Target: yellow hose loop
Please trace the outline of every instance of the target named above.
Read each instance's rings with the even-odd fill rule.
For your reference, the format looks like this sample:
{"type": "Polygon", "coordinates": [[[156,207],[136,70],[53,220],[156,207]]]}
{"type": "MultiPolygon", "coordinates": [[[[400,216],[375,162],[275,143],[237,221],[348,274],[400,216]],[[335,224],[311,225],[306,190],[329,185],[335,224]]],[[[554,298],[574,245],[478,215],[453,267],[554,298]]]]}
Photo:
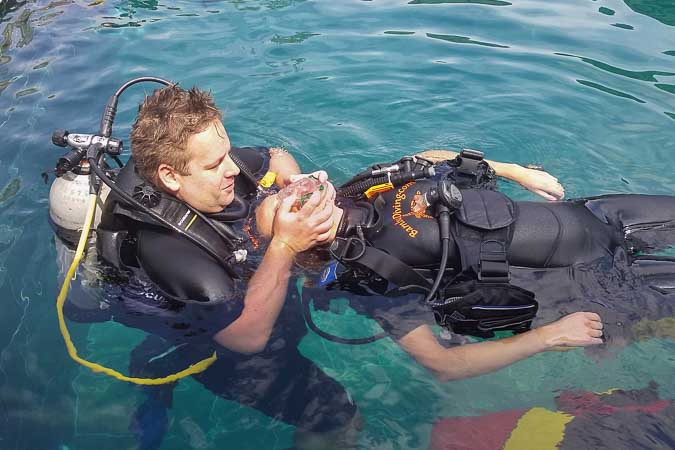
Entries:
{"type": "Polygon", "coordinates": [[[95,211],[97,198],[96,194],[90,194],[89,198],[90,202],[75,256],[69,268],[58,296],[56,304],[60,330],[65,342],[69,355],[73,360],[97,373],[103,373],[119,380],[141,385],[156,385],[172,383],[182,378],[202,372],[208,368],[217,358],[215,351],[212,356],[196,363],[181,371],[161,378],[144,378],[130,377],[114,370],[80,358],[68,332],[63,312],[63,308],[69,289],[71,281],[82,258],[95,211]]]}

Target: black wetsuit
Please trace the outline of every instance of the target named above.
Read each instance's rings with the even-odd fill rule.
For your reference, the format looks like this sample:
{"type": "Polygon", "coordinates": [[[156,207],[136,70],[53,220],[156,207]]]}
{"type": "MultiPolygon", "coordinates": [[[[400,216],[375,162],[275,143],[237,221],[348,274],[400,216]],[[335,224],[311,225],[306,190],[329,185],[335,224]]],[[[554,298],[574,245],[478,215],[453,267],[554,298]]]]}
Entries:
{"type": "MultiPolygon", "coordinates": [[[[508,251],[512,284],[534,292],[541,308],[535,323],[549,322],[574,311],[589,310],[598,312],[609,325],[608,335],[626,334],[628,325],[643,319],[654,320],[675,314],[675,263],[637,255],[664,249],[675,245],[675,197],[648,195],[607,195],[592,198],[557,202],[515,202],[516,220],[512,227],[508,251]]],[[[416,268],[436,268],[441,255],[438,223],[431,210],[415,211],[414,205],[436,180],[408,184],[383,194],[377,213],[381,216],[376,232],[365,232],[369,244],[416,268]]],[[[317,289],[308,290],[305,294],[317,300],[346,296],[355,309],[377,320],[392,337],[399,339],[420,325],[435,323],[429,306],[424,304],[423,296],[412,294],[398,295],[391,284],[375,288],[366,281],[354,279],[341,283],[334,283],[330,292],[317,289]],[[347,290],[347,295],[334,290],[347,290]]],[[[449,266],[459,270],[461,266],[456,245],[450,245],[449,266]]],[[[343,200],[343,207],[351,209],[359,206],[343,200]]]]}
{"type": "MultiPolygon", "coordinates": [[[[675,197],[667,196],[626,194],[601,196],[584,199],[555,202],[538,202],[528,201],[514,202],[516,220],[512,226],[508,257],[511,266],[538,268],[564,267],[612,255],[618,247],[623,247],[630,253],[659,250],[675,244],[675,197]]],[[[423,212],[414,212],[412,203],[436,184],[432,181],[418,181],[380,195],[384,201],[379,213],[382,224],[378,231],[367,236],[370,244],[387,252],[413,267],[437,267],[441,252],[438,223],[430,208],[423,212]]],[[[449,260],[451,266],[459,265],[459,255],[456,245],[451,245],[449,260]]],[[[470,210],[472,205],[463,204],[462,209],[470,210]]]]}
{"type": "MultiPolygon", "coordinates": [[[[293,282],[289,287],[289,293],[264,350],[254,355],[245,355],[227,350],[213,342],[213,336],[236,320],[242,312],[246,286],[245,281],[234,282],[223,267],[196,245],[170,231],[149,225],[135,229],[135,256],[140,266],[126,283],[107,285],[105,291],[106,310],[84,311],[68,302],[64,310],[70,319],[82,321],[111,320],[149,332],[148,338],[131,353],[130,372],[132,376],[154,378],[181,370],[216,351],[218,355],[216,362],[204,372],[193,377],[199,383],[221,397],[253,408],[306,431],[325,432],[344,426],[355,414],[356,408],[342,386],[300,353],[297,346],[306,332],[293,282]],[[214,304],[187,303],[174,300],[185,296],[194,291],[218,303],[214,304]]],[[[171,403],[172,385],[144,388],[149,395],[134,417],[133,429],[140,435],[142,448],[156,448],[160,444],[166,425],[166,409],[171,403]]],[[[269,159],[267,149],[232,149],[259,180],[266,172],[269,159]]],[[[255,188],[237,176],[234,190],[241,195],[255,197],[255,188]]],[[[250,259],[254,267],[256,258],[255,250],[249,245],[250,259]]],[[[244,220],[238,225],[240,233],[244,220]]]]}

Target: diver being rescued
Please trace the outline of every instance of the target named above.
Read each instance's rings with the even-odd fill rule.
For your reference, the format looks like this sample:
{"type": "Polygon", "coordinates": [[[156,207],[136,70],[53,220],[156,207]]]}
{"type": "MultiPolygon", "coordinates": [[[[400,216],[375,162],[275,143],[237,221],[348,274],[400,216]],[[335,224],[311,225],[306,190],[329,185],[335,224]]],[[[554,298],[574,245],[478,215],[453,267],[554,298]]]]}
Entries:
{"type": "MultiPolygon", "coordinates": [[[[327,266],[320,278],[323,289],[348,291],[352,307],[374,318],[410,354],[444,380],[485,373],[548,348],[559,346],[586,346],[602,343],[603,325],[599,315],[593,312],[576,312],[552,324],[531,330],[539,305],[550,301],[522,287],[542,273],[580,270],[599,261],[625,258],[627,267],[640,271],[643,276],[657,273],[675,274],[675,263],[659,257],[638,256],[638,252],[652,252],[675,245],[675,197],[646,195],[611,195],[557,202],[514,201],[495,190],[494,173],[476,151],[466,151],[458,156],[453,152],[433,151],[389,165],[377,165],[338,188],[330,239],[330,254],[335,261],[327,266]],[[432,310],[437,323],[456,333],[491,338],[496,330],[521,333],[511,338],[451,348],[441,345],[423,319],[425,309],[432,310]],[[397,167],[398,183],[352,189],[374,172],[379,173],[386,167],[397,167]],[[437,218],[445,209],[446,223],[437,218]],[[398,171],[407,164],[407,168],[408,176],[398,171]]],[[[304,182],[289,185],[277,194],[267,197],[256,211],[255,225],[262,236],[270,238],[273,212],[282,203],[298,198],[288,194],[306,195],[322,185],[318,181],[304,182]]],[[[325,297],[319,289],[313,288],[310,295],[325,297]]]]}

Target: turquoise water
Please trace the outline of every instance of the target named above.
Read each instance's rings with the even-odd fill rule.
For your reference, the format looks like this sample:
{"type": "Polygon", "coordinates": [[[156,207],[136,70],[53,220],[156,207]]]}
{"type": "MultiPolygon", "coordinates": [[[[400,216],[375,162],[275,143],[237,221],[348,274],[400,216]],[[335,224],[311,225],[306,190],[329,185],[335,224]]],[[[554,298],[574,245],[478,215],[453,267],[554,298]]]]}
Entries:
{"type": "MultiPolygon", "coordinates": [[[[82,1],[5,1],[0,4],[0,297],[0,449],[117,449],[134,447],[128,424],[139,395],[135,388],[82,370],[68,358],[57,327],[54,305],[57,292],[55,250],[47,220],[47,187],[39,176],[60,154],[49,142],[53,128],[95,132],[105,99],[125,80],[142,75],[154,75],[210,89],[225,112],[225,124],[235,145],[282,145],[293,151],[304,169],[325,168],[339,181],[368,164],[429,148],[478,148],[494,159],[541,164],[564,183],[568,197],[615,192],[675,194],[675,7],[670,0],[571,0],[557,3],[539,0],[292,1],[107,1],[93,7],[82,1]]],[[[561,390],[639,389],[656,380],[661,398],[675,398],[675,346],[671,340],[651,339],[612,349],[601,357],[578,351],[541,355],[491,375],[444,385],[436,382],[389,340],[355,348],[326,342],[309,333],[300,350],[346,387],[365,417],[361,449],[426,449],[434,419],[538,406],[555,409],[553,398],[561,390]]],[[[216,397],[188,379],[176,391],[170,429],[162,449],[283,448],[290,446],[293,428],[216,397]]],[[[73,334],[82,355],[124,370],[130,350],[144,335],[115,324],[73,325],[73,334]]],[[[121,101],[115,133],[125,139],[144,88],[135,86],[121,101]]],[[[348,311],[339,316],[317,313],[318,322],[340,332],[360,331],[366,320],[348,311]]],[[[520,200],[534,196],[507,183],[504,190],[520,200]]],[[[669,448],[663,441],[654,448],[669,448]]]]}

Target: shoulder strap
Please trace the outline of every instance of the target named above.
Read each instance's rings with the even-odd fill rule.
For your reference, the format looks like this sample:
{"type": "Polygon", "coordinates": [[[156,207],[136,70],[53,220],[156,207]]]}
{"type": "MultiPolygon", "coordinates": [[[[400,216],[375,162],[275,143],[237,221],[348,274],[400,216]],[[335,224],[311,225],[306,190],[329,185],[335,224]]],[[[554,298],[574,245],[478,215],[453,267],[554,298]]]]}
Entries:
{"type": "Polygon", "coordinates": [[[424,288],[429,288],[431,283],[425,278],[408,265],[397,258],[385,252],[367,244],[361,233],[361,236],[355,236],[344,238],[337,238],[330,247],[330,251],[333,256],[345,266],[349,266],[356,263],[376,273],[376,274],[400,287],[405,287],[418,286],[424,288]]]}
{"type": "MultiPolygon", "coordinates": [[[[116,193],[111,193],[106,203],[106,210],[110,201],[112,216],[122,216],[137,222],[165,228],[183,235],[200,247],[223,266],[231,276],[238,279],[238,274],[234,270],[231,264],[245,260],[246,256],[246,250],[236,248],[244,240],[225,224],[221,227],[216,225],[213,220],[185,203],[159,191],[136,174],[133,160],[130,160],[120,173],[117,179],[117,185],[129,199],[120,198],[116,193]]],[[[106,230],[106,224],[102,221],[101,229],[106,230]]],[[[114,246],[119,249],[122,243],[116,242],[114,246]]],[[[120,231],[114,229],[110,231],[120,231]]]]}

